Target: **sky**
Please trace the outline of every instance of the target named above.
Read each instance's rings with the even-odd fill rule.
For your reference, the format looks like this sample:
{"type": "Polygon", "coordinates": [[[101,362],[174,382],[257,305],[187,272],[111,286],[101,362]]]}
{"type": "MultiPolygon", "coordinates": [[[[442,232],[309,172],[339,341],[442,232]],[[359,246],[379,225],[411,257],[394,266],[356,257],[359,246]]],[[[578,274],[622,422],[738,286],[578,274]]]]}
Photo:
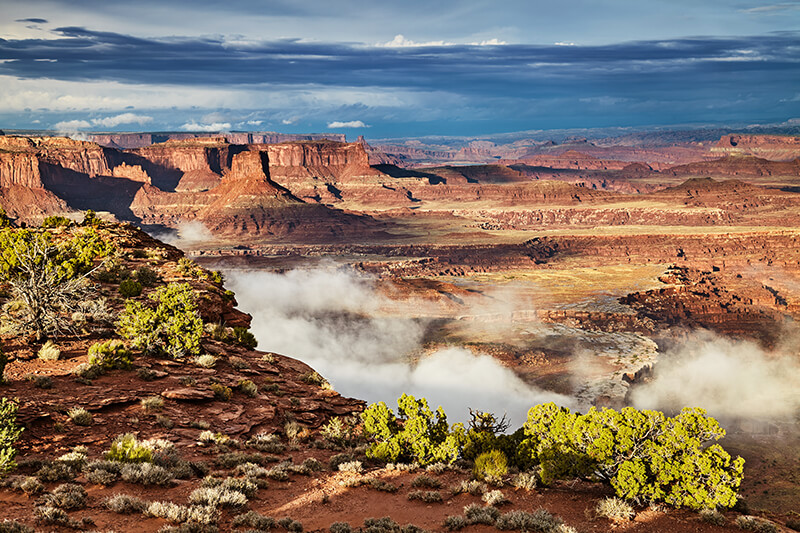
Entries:
{"type": "Polygon", "coordinates": [[[338,132],[370,139],[440,135],[476,136],[513,131],[658,125],[782,123],[800,117],[800,0],[778,2],[737,0],[508,0],[503,2],[478,0],[406,0],[402,2],[255,0],[138,0],[132,3],[103,0],[0,0],[0,129],[50,129],[66,133],[89,131],[274,131],[290,133],[338,132]]]}

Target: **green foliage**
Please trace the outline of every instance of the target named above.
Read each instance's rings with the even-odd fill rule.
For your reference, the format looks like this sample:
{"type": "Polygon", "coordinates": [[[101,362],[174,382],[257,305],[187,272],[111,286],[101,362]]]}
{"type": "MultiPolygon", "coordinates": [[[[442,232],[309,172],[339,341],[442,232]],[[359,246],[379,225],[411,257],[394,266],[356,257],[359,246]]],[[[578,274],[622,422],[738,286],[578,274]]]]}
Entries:
{"type": "Polygon", "coordinates": [[[42,228],[69,227],[72,222],[71,220],[62,216],[54,215],[46,217],[42,223],[42,228]]]}
{"type": "Polygon", "coordinates": [[[224,283],[224,277],[222,273],[220,271],[214,270],[215,271],[211,271],[209,275],[209,279],[214,283],[221,285],[224,283]]]}
{"type": "Polygon", "coordinates": [[[9,218],[5,209],[1,207],[0,208],[0,228],[6,228],[12,226],[12,222],[10,218],[9,218]]]}
{"type": "Polygon", "coordinates": [[[224,401],[229,401],[232,396],[232,389],[224,385],[217,383],[211,385],[212,392],[214,392],[214,396],[218,399],[224,401]]]}
{"type": "Polygon", "coordinates": [[[88,349],[88,361],[90,365],[96,365],[105,370],[118,369],[130,369],[132,366],[132,354],[120,340],[109,340],[105,342],[96,342],[88,349]]]}
{"type": "Polygon", "coordinates": [[[82,222],[82,226],[96,226],[100,224],[101,220],[97,216],[94,210],[88,209],[90,210],[85,211],[84,215],[84,219],[82,222]]]}
{"type": "Polygon", "coordinates": [[[118,289],[121,296],[128,298],[135,297],[141,295],[142,291],[142,284],[135,280],[131,279],[126,279],[121,282],[118,289]]]}
{"type": "Polygon", "coordinates": [[[744,459],[734,459],[717,444],[708,444],[721,438],[725,433],[715,419],[708,417],[702,409],[685,409],[675,417],[667,417],[660,412],[625,408],[618,412],[612,409],[597,410],[593,408],[585,415],[576,414],[550,403],[532,408],[524,427],[528,438],[523,445],[530,450],[532,458],[541,463],[541,476],[543,481],[576,477],[593,477],[610,482],[619,497],[640,502],[665,502],[671,506],[698,509],[733,506],[742,477],[744,459]]]}
{"type": "Polygon", "coordinates": [[[132,463],[151,462],[153,459],[153,453],[150,447],[143,443],[139,442],[133,434],[128,433],[117,437],[112,443],[110,449],[106,454],[106,459],[113,461],[132,463]]]}
{"type": "Polygon", "coordinates": [[[155,308],[133,300],[126,301],[126,308],[120,316],[117,324],[120,335],[130,340],[133,347],[141,349],[147,353],[163,353],[176,358],[189,354],[198,354],[200,350],[200,339],[204,330],[191,287],[187,284],[172,283],[160,288],[148,297],[156,303],[155,308]]]}
{"type": "Polygon", "coordinates": [[[398,399],[398,418],[382,401],[371,405],[361,415],[365,435],[371,438],[373,442],[366,452],[368,457],[388,462],[409,461],[415,460],[423,465],[438,462],[450,464],[457,460],[465,439],[465,431],[462,424],[455,424],[450,428],[443,410],[440,406],[434,415],[424,398],[418,400],[412,396],[404,394],[398,399]]]}
{"type": "Polygon", "coordinates": [[[10,470],[16,466],[14,459],[16,452],[13,446],[16,441],[24,429],[16,424],[16,416],[18,408],[17,403],[6,398],[0,400],[0,475],[10,470]]]}
{"type": "Polygon", "coordinates": [[[5,353],[2,348],[2,346],[0,346],[0,383],[4,383],[4,373],[5,367],[8,361],[8,357],[5,353]]]}
{"type": "Polygon", "coordinates": [[[508,462],[505,454],[501,450],[494,449],[480,454],[475,460],[473,468],[473,476],[479,480],[498,480],[508,474],[508,462]]]}

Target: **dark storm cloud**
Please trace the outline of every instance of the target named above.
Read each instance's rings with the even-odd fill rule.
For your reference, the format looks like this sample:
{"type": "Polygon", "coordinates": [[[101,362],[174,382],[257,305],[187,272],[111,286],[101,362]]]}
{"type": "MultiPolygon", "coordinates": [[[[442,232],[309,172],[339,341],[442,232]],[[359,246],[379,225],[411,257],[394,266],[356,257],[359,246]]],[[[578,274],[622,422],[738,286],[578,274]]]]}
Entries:
{"type": "Polygon", "coordinates": [[[340,43],[319,43],[290,40],[250,43],[229,42],[212,38],[144,38],[77,27],[56,28],[58,39],[0,40],[0,73],[25,78],[49,78],[67,80],[109,80],[132,83],[220,86],[259,84],[282,85],[308,84],[349,87],[399,87],[423,90],[444,90],[466,94],[479,94],[491,91],[494,96],[524,96],[536,91],[545,96],[584,82],[620,94],[633,93],[656,82],[670,84],[744,82],[751,76],[781,83],[787,76],[796,78],[800,56],[797,33],[735,38],[690,38],[661,41],[632,42],[601,46],[514,45],[492,46],[463,45],[392,48],[340,43]]]}
{"type": "Polygon", "coordinates": [[[18,19],[14,21],[17,22],[24,23],[22,22],[31,23],[41,24],[49,22],[48,21],[48,20],[41,18],[26,18],[22,19],[18,19]]]}

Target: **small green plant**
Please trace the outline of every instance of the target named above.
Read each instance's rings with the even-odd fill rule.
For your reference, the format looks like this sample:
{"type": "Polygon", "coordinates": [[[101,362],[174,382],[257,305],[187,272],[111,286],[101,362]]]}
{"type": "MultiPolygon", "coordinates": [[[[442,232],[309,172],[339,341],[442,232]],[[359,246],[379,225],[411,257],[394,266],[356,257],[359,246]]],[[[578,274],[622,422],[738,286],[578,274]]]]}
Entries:
{"type": "Polygon", "coordinates": [[[772,523],[753,516],[739,516],[735,521],[736,526],[743,530],[754,531],[758,533],[778,533],[778,528],[772,523]]]}
{"type": "Polygon", "coordinates": [[[128,433],[118,436],[112,443],[110,449],[106,454],[107,460],[129,463],[151,462],[153,459],[153,452],[146,444],[139,442],[133,434],[128,433]]]}
{"type": "Polygon", "coordinates": [[[158,465],[147,462],[142,462],[138,463],[129,463],[123,466],[120,472],[122,479],[128,482],[146,485],[168,485],[173,482],[174,477],[172,473],[167,469],[158,465]]]}
{"type": "Polygon", "coordinates": [[[705,509],[700,511],[699,515],[703,521],[709,523],[720,526],[724,526],[727,522],[724,515],[718,511],[714,509],[705,509]]]}
{"type": "Polygon", "coordinates": [[[209,278],[212,282],[216,284],[221,285],[224,283],[224,277],[222,273],[220,271],[214,270],[209,273],[209,278]]]}
{"type": "Polygon", "coordinates": [[[143,288],[141,283],[135,280],[131,279],[125,279],[120,283],[118,291],[122,297],[126,298],[130,298],[140,296],[142,293],[143,288]]]}
{"type": "Polygon", "coordinates": [[[88,349],[88,360],[89,364],[98,366],[104,370],[119,369],[130,369],[132,366],[132,355],[123,342],[116,340],[109,340],[104,342],[96,342],[88,349]]]}
{"type": "Polygon", "coordinates": [[[276,526],[276,522],[273,518],[262,515],[254,511],[249,511],[246,513],[238,515],[233,518],[233,527],[248,527],[258,531],[268,531],[276,526]]]}
{"type": "Polygon", "coordinates": [[[159,277],[156,271],[147,266],[142,266],[133,271],[133,274],[138,282],[145,287],[150,287],[154,285],[159,281],[159,277]]]}
{"type": "Polygon", "coordinates": [[[418,476],[412,481],[411,486],[415,488],[426,488],[437,489],[441,488],[441,482],[437,479],[427,475],[423,474],[418,476]]]}
{"type": "Polygon", "coordinates": [[[302,381],[307,384],[317,386],[324,389],[330,389],[331,387],[329,382],[323,377],[315,371],[311,371],[303,375],[301,378],[302,381]]]}
{"type": "Polygon", "coordinates": [[[61,352],[60,348],[52,341],[48,339],[42,346],[37,353],[37,357],[42,360],[49,361],[54,361],[59,359],[61,352]]]}
{"type": "Polygon", "coordinates": [[[73,423],[80,426],[90,426],[93,421],[93,417],[91,413],[85,409],[80,407],[76,407],[69,410],[67,413],[68,416],[73,423]]]}
{"type": "Polygon", "coordinates": [[[50,376],[36,375],[31,374],[26,376],[26,379],[31,382],[32,382],[35,387],[43,389],[48,389],[52,388],[53,384],[53,380],[50,376]]]}
{"type": "Polygon", "coordinates": [[[355,461],[343,462],[338,465],[338,470],[342,472],[360,473],[363,471],[363,467],[361,461],[355,461]]]}
{"type": "Polygon", "coordinates": [[[505,504],[510,503],[503,493],[499,490],[494,490],[486,492],[482,495],[482,500],[486,505],[491,506],[497,506],[505,504]]]}
{"type": "Polygon", "coordinates": [[[65,483],[55,488],[52,493],[46,495],[41,498],[38,503],[42,505],[47,505],[67,510],[83,508],[86,504],[87,494],[85,490],[81,485],[70,483],[65,483]]]}

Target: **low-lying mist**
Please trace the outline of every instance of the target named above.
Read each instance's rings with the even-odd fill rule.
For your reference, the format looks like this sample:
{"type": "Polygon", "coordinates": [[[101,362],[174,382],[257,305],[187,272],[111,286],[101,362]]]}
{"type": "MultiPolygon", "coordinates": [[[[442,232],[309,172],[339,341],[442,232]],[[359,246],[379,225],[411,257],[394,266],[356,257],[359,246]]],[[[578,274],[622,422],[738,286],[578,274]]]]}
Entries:
{"type": "MultiPolygon", "coordinates": [[[[363,399],[369,402],[385,401],[391,408],[403,392],[427,398],[432,407],[443,406],[451,421],[468,421],[468,407],[508,415],[515,427],[521,425],[529,408],[538,403],[553,401],[563,405],[572,405],[569,397],[528,386],[513,372],[488,355],[476,354],[462,347],[448,347],[426,354],[422,343],[426,324],[421,320],[397,316],[397,302],[392,302],[393,316],[380,312],[390,302],[375,289],[371,280],[342,269],[322,268],[312,270],[295,270],[282,274],[259,271],[229,271],[226,275],[242,309],[253,315],[252,329],[259,342],[259,349],[285,354],[302,360],[323,374],[341,394],[363,399]]],[[[414,315],[425,302],[407,303],[410,316],[414,315]]]]}
{"type": "Polygon", "coordinates": [[[660,357],[651,382],[634,388],[630,394],[633,405],[639,408],[678,410],[685,406],[701,406],[712,415],[727,418],[787,418],[800,413],[800,365],[795,348],[787,346],[768,352],[751,342],[720,337],[708,332],[695,332],[689,339],[660,357]]]}
{"type": "MultiPolygon", "coordinates": [[[[490,355],[478,354],[461,346],[446,346],[434,351],[424,346],[427,319],[414,318],[433,312],[430,302],[421,300],[390,300],[377,290],[372,279],[339,267],[294,270],[281,274],[263,271],[228,271],[229,286],[235,291],[241,308],[253,315],[252,328],[262,349],[301,359],[324,375],[339,393],[372,402],[384,401],[392,407],[402,392],[426,397],[433,407],[442,405],[452,421],[466,421],[469,408],[510,415],[513,428],[523,424],[527,410],[534,404],[551,401],[584,411],[587,407],[574,398],[532,387],[490,355]]],[[[800,412],[800,367],[796,344],[790,342],[771,353],[750,342],[733,340],[698,331],[686,341],[660,354],[650,382],[633,387],[628,397],[634,407],[674,411],[687,407],[704,407],[711,415],[723,418],[788,418],[800,412]]],[[[498,338],[498,328],[510,327],[511,313],[517,311],[511,297],[484,300],[461,310],[488,320],[475,322],[472,332],[478,338],[498,338]]],[[[584,344],[573,355],[576,384],[601,363],[604,335],[597,333],[599,341],[596,352],[584,344]]],[[[647,339],[629,340],[631,355],[640,354],[647,339]]],[[[623,383],[609,373],[608,379],[623,387],[623,383]]],[[[617,347],[627,345],[615,337],[617,347]]]]}

